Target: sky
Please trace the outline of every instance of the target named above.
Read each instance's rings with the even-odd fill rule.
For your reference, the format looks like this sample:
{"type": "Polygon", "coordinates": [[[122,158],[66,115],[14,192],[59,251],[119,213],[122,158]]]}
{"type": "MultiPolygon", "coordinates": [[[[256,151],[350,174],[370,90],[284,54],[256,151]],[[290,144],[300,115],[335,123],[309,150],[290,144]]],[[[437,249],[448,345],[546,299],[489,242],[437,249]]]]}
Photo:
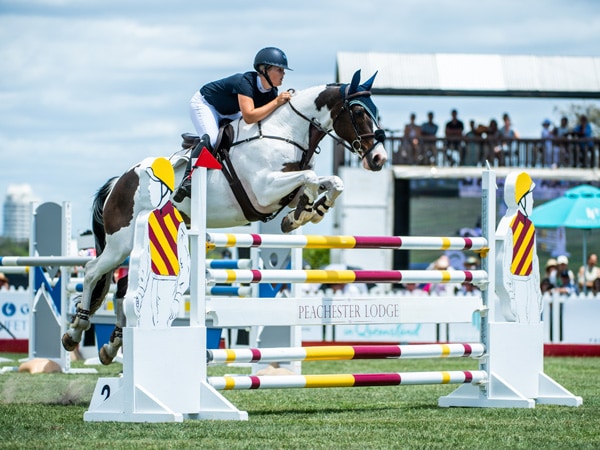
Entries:
{"type": "MultiPolygon", "coordinates": [[[[251,69],[255,53],[265,46],[277,46],[286,52],[292,71],[287,72],[282,88],[302,89],[334,81],[337,52],[454,53],[551,55],[560,56],[600,56],[600,2],[596,0],[502,0],[404,0],[400,1],[308,0],[294,2],[263,0],[256,2],[236,0],[224,1],[23,0],[0,0],[0,199],[4,199],[10,185],[29,184],[40,201],[71,202],[73,213],[74,235],[90,228],[90,207],[95,192],[108,178],[122,173],[147,156],[166,156],[180,148],[180,133],[194,131],[188,113],[188,100],[204,83],[251,69]]],[[[418,122],[425,120],[426,111],[433,110],[439,125],[448,120],[451,108],[458,108],[461,119],[486,123],[508,111],[522,137],[539,137],[543,118],[559,119],[557,109],[568,107],[572,102],[565,100],[384,97],[375,96],[385,128],[402,129],[411,111],[416,113],[418,122]]],[[[317,168],[329,171],[330,147],[326,143],[317,168]]]]}

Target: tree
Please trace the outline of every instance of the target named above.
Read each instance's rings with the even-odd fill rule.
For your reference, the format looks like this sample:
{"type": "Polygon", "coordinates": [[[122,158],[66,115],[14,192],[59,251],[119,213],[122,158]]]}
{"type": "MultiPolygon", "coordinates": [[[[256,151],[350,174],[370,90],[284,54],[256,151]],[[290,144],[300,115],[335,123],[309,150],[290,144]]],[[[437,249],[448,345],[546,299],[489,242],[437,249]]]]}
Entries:
{"type": "Polygon", "coordinates": [[[9,238],[0,238],[0,256],[27,256],[29,253],[29,245],[27,241],[15,241],[9,238]]]}

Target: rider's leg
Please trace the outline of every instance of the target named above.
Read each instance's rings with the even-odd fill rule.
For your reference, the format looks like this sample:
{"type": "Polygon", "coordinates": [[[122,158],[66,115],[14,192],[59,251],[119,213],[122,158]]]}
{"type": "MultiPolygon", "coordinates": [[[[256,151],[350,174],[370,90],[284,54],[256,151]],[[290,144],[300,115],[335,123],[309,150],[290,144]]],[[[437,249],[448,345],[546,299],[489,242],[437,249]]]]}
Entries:
{"type": "Polygon", "coordinates": [[[181,202],[185,198],[191,196],[191,183],[192,161],[198,157],[203,147],[206,145],[206,141],[209,139],[208,135],[204,135],[200,140],[196,146],[192,149],[186,168],[186,170],[181,183],[175,193],[172,199],[176,202],[181,202]]]}
{"type": "Polygon", "coordinates": [[[191,196],[191,180],[190,175],[192,168],[192,160],[198,156],[203,146],[208,142],[213,147],[218,135],[218,124],[221,117],[214,107],[207,102],[198,90],[191,99],[189,106],[190,117],[197,133],[201,137],[201,141],[191,152],[184,176],[180,185],[173,196],[173,201],[180,202],[185,198],[191,196]]]}
{"type": "Polygon", "coordinates": [[[210,135],[210,144],[214,146],[218,135],[219,127],[219,123],[223,116],[219,114],[215,108],[205,100],[198,90],[190,101],[189,108],[190,117],[198,136],[202,136],[206,134],[210,135]]]}

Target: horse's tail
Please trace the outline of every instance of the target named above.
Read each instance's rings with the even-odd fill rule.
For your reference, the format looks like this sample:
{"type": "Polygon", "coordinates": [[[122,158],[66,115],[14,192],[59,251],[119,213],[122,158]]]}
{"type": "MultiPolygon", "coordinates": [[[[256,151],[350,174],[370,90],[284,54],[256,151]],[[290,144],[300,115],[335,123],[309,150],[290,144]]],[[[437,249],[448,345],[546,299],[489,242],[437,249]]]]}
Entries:
{"type": "Polygon", "coordinates": [[[96,255],[99,256],[103,251],[106,245],[106,234],[104,226],[103,213],[104,205],[115,184],[118,177],[113,177],[106,182],[98,191],[94,199],[92,210],[92,230],[95,237],[95,241],[96,255]]]}

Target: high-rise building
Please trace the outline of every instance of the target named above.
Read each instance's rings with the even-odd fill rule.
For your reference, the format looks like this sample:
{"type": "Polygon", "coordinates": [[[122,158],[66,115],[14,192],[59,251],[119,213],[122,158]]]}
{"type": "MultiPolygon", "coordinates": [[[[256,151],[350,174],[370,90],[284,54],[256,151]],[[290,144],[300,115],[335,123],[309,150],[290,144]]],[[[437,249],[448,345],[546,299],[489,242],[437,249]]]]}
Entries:
{"type": "Polygon", "coordinates": [[[25,241],[29,239],[32,216],[32,202],[40,201],[34,195],[31,186],[27,184],[9,185],[3,208],[3,236],[18,241],[25,241]]]}

